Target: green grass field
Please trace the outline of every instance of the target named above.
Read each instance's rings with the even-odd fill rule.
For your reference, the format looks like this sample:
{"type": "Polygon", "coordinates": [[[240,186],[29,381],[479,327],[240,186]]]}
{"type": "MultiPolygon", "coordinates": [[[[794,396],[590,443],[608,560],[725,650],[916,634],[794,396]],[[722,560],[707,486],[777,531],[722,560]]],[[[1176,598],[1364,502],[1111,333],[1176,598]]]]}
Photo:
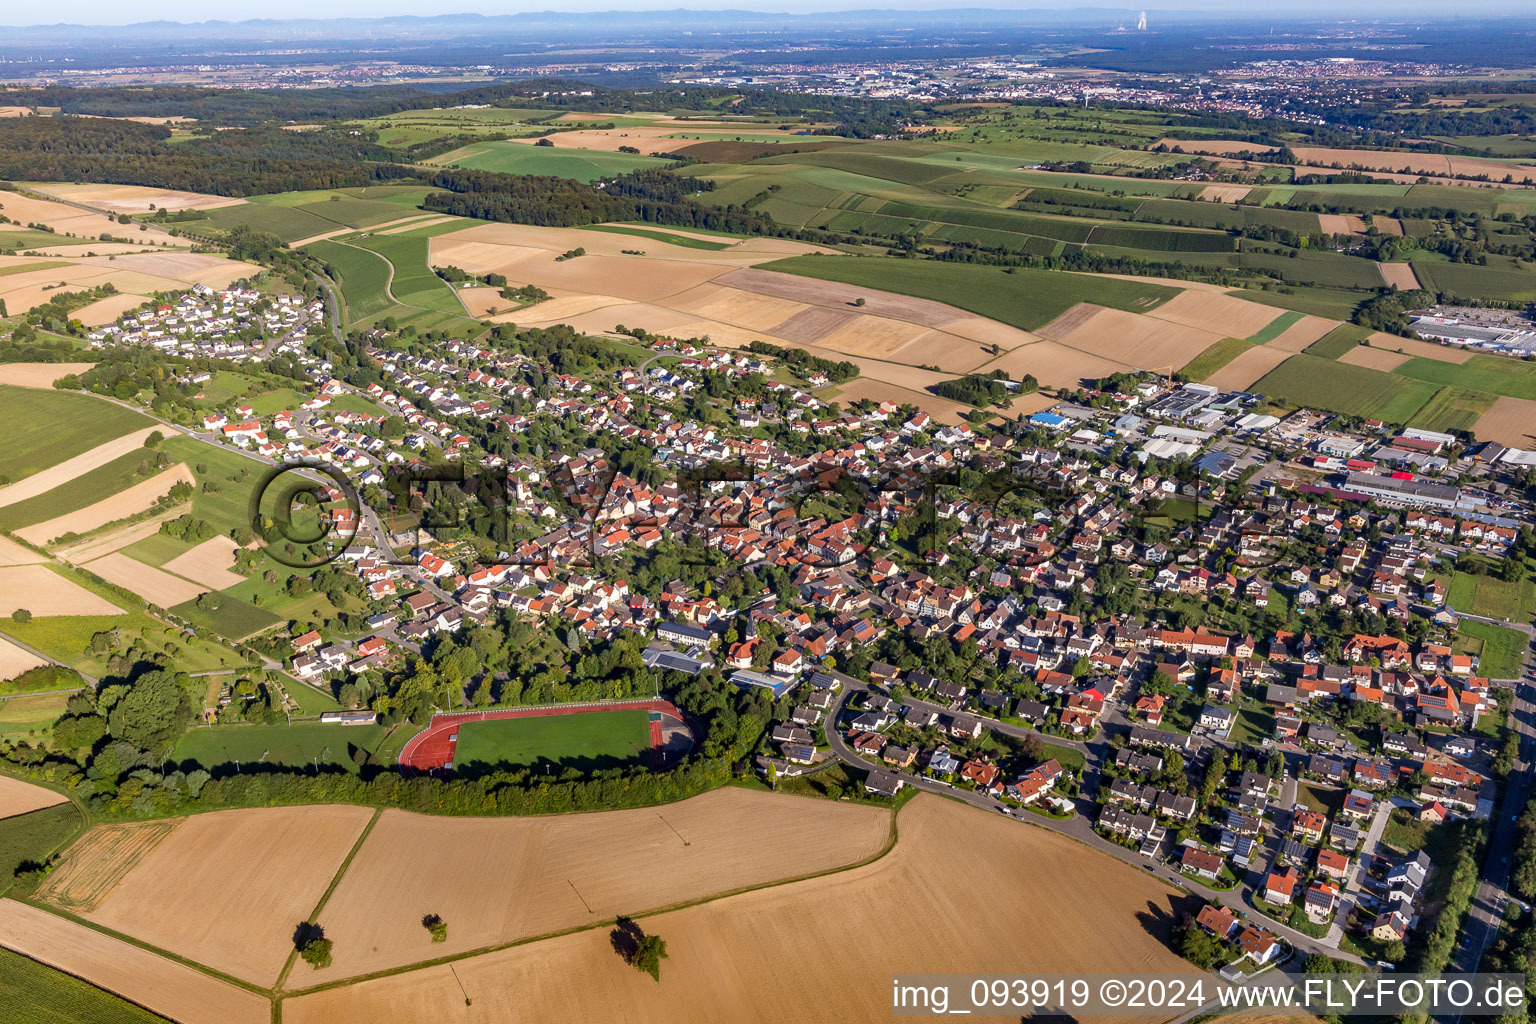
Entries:
{"type": "Polygon", "coordinates": [[[1462,430],[1471,432],[1480,418],[1495,402],[1495,396],[1482,392],[1451,386],[1440,389],[1412,419],[1408,425],[1417,428],[1438,431],[1462,430]]]}
{"type": "Polygon", "coordinates": [[[34,743],[47,742],[51,739],[53,723],[64,713],[69,695],[61,692],[22,697],[12,697],[0,699],[0,742],[19,742],[23,740],[34,743]]]}
{"type": "Polygon", "coordinates": [[[61,244],[62,236],[52,233],[6,225],[0,227],[0,251],[24,251],[31,248],[57,245],[61,244]]]}
{"type": "Polygon", "coordinates": [[[0,449],[0,479],[15,482],[50,466],[56,465],[117,437],[154,424],[149,417],[98,398],[76,393],[0,385],[0,436],[7,442],[0,449]]]}
{"type": "Polygon", "coordinates": [[[219,606],[211,610],[206,610],[199,606],[196,600],[187,601],[168,610],[186,619],[199,628],[208,629],[231,640],[242,640],[279,624],[283,620],[272,612],[226,594],[219,598],[219,606]]]}
{"type": "Polygon", "coordinates": [[[6,1019],[15,1024],[168,1024],[166,1019],[83,981],[7,950],[0,949],[0,1000],[6,1008],[6,1019]]]}
{"type": "Polygon", "coordinates": [[[1180,372],[1193,381],[1203,381],[1255,345],[1252,341],[1234,338],[1225,338],[1211,345],[1183,367],[1180,372]]]}
{"type": "Polygon", "coordinates": [[[1512,629],[1472,620],[1462,620],[1458,625],[1458,633],[1455,648],[1456,652],[1477,655],[1480,659],[1478,674],[1493,679],[1518,679],[1528,645],[1525,634],[1512,629]]]}
{"type": "MultiPolygon", "coordinates": [[[[589,182],[642,169],[672,166],[672,161],[648,156],[550,146],[546,147],[512,141],[487,141],[474,143],[432,159],[431,164],[514,174],[554,176],[589,182]]],[[[652,140],[640,140],[653,146],[652,140]]]]}
{"type": "Polygon", "coordinates": [[[327,264],[340,285],[349,321],[357,321],[383,312],[392,305],[389,295],[390,277],[390,263],[377,253],[350,245],[324,240],[308,244],[305,248],[327,264]]]}
{"type": "Polygon", "coordinates": [[[353,243],[383,256],[394,267],[389,289],[397,303],[466,316],[468,312],[449,286],[433,272],[428,263],[428,238],[406,235],[374,235],[353,243]]]}
{"type": "Polygon", "coordinates": [[[380,750],[391,730],[385,725],[345,726],[314,721],[269,726],[238,724],[193,728],[176,743],[171,759],[178,762],[194,762],[206,767],[240,762],[242,766],[258,764],[341,768],[354,773],[358,768],[350,752],[353,747],[365,750],[372,756],[380,750]]]}
{"type": "Polygon", "coordinates": [[[470,722],[460,727],[455,750],[455,767],[508,765],[530,766],[545,762],[588,770],[616,766],[632,761],[650,747],[648,713],[639,708],[565,715],[470,722]]]}
{"type": "Polygon", "coordinates": [[[1323,337],[1313,343],[1305,350],[1307,354],[1330,359],[1338,359],[1356,347],[1372,333],[1369,329],[1351,324],[1341,324],[1323,337]]]}
{"type": "Polygon", "coordinates": [[[1263,344],[1273,340],[1278,337],[1290,327],[1302,319],[1303,314],[1299,312],[1288,312],[1282,314],[1265,327],[1251,336],[1246,340],[1258,344],[1263,344]]]}
{"type": "Polygon", "coordinates": [[[1536,615],[1536,583],[1528,579],[1515,582],[1507,582],[1490,577],[1456,572],[1449,583],[1448,602],[1454,610],[1512,622],[1530,622],[1536,615]]]}
{"type": "Polygon", "coordinates": [[[93,504],[148,478],[158,471],[155,467],[156,452],[148,449],[136,449],[112,461],[32,498],[0,508],[0,529],[13,530],[39,523],[93,504]]]}
{"type": "Polygon", "coordinates": [[[946,303],[1031,331],[1049,322],[1078,302],[1087,302],[1143,313],[1172,298],[1180,289],[1155,284],[1054,271],[1018,268],[1012,275],[998,268],[975,265],[878,257],[795,256],[766,264],[761,268],[925,298],[946,303]]]}
{"type": "Polygon", "coordinates": [[[1415,357],[1397,366],[1392,372],[1399,375],[1436,384],[1450,385],[1470,391],[1479,391],[1489,394],[1536,400],[1536,364],[1493,355],[1474,355],[1467,362],[1459,364],[1431,358],[1415,357]]]}
{"type": "Polygon", "coordinates": [[[1439,390],[1435,386],[1381,371],[1338,362],[1303,353],[1291,357],[1252,386],[1251,391],[1294,404],[1402,424],[1409,422],[1439,390]]]}
{"type": "Polygon", "coordinates": [[[1335,320],[1349,320],[1364,297],[1361,293],[1347,290],[1313,286],[1285,285],[1269,290],[1257,288],[1233,289],[1226,294],[1278,308],[1291,310],[1335,320]]]}
{"type": "Polygon", "coordinates": [[[13,883],[16,868],[23,863],[42,863],[85,826],[85,820],[81,812],[73,803],[66,802],[0,820],[0,889],[2,893],[13,883]]]}
{"type": "Polygon", "coordinates": [[[1415,262],[1414,271],[1429,289],[1463,295],[1517,301],[1536,301],[1536,272],[1531,269],[1507,269],[1466,264],[1444,263],[1430,264],[1415,262]]]}

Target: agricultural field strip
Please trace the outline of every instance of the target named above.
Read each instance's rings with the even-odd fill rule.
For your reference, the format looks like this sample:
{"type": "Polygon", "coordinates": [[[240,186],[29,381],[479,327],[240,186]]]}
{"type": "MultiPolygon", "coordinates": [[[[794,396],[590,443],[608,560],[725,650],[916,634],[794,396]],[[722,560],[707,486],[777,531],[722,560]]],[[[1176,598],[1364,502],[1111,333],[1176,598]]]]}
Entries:
{"type": "Polygon", "coordinates": [[[285,1024],[313,1024],[394,1017],[464,1020],[464,996],[473,996],[474,1011],[495,1018],[625,1019],[639,1024],[733,1020],[732,1007],[755,1006],[762,1018],[823,1022],[870,1019],[890,1009],[887,976],[894,963],[958,972],[1004,947],[1038,970],[1068,970],[1083,950],[1112,951],[1105,968],[1195,972],[1166,948],[1154,932],[1170,927],[1181,906],[1172,891],[1130,866],[1084,854],[1073,842],[922,794],[898,814],[899,837],[891,851],[858,867],[642,916],[646,930],[668,938],[673,981],[659,986],[615,959],[605,929],[586,929],[441,963],[298,992],[283,999],[285,1024]],[[942,909],[916,930],[888,927],[902,902],[915,898],[942,909]],[[1098,897],[1058,906],[1046,898],[1045,878],[1098,897]],[[965,834],[979,878],[951,870],[956,834],[965,834]],[[723,974],[715,967],[730,950],[749,947],[775,951],[775,955],[749,958],[723,974]],[[806,982],[792,988],[781,983],[787,969],[806,982]]]}
{"type": "Polygon", "coordinates": [[[59,914],[9,899],[0,900],[0,946],[74,976],[184,1024],[271,1024],[271,1003],[268,997],[59,914]]]}

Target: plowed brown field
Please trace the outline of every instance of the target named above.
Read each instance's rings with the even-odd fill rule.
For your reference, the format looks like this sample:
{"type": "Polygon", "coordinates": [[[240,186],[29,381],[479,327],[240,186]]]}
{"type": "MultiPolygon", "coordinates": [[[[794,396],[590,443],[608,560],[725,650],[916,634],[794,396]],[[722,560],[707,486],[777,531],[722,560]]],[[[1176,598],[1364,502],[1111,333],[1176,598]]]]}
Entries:
{"type": "MultiPolygon", "coordinates": [[[[308,917],[373,813],[365,808],[338,805],[225,811],[195,815],[185,821],[126,873],[94,909],[81,917],[238,978],[264,986],[273,985],[291,950],[294,928],[308,917]]],[[[82,873],[110,871],[112,866],[82,860],[82,873]]]]}
{"type": "Polygon", "coordinates": [[[52,790],[6,776],[0,776],[0,818],[6,818],[62,803],[66,799],[52,790]]]}
{"type": "MultiPolygon", "coordinates": [[[[807,1023],[882,1020],[889,1016],[892,972],[1008,970],[1021,963],[1038,972],[1082,970],[1085,955],[1102,971],[1195,972],[1161,942],[1190,901],[1179,904],[1173,891],[1135,869],[1046,831],[923,794],[899,813],[900,840],[890,854],[865,867],[724,899],[640,920],[643,929],[668,941],[659,983],[627,966],[615,955],[604,927],[458,961],[284,1000],[284,1024],[368,1024],[385,1019],[410,1024],[514,1019],[683,1024],[738,1020],[747,1006],[754,1021],[807,1023]]],[[[1125,1021],[1161,1021],[1167,1015],[1149,1015],[1125,1021]]]]}
{"type": "Polygon", "coordinates": [[[182,1024],[271,1024],[270,999],[46,911],[8,899],[0,901],[0,945],[94,984],[182,1024]]]}
{"type": "Polygon", "coordinates": [[[297,963],[288,986],[300,987],[584,925],[592,920],[632,913],[855,863],[878,854],[889,838],[890,814],[877,808],[736,789],[721,789],[665,807],[537,818],[447,819],[386,810],[353,860],[318,920],[336,941],[334,966],[321,971],[297,963]],[[432,943],[420,920],[433,912],[450,923],[448,942],[432,943]]]}

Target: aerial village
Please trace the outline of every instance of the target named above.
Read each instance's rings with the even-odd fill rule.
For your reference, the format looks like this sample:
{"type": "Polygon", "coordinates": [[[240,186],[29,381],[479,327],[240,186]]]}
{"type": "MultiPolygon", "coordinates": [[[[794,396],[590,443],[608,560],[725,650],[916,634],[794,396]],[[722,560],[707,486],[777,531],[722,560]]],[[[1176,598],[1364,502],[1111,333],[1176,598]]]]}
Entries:
{"type": "MultiPolygon", "coordinates": [[[[201,288],[102,330],[102,338],[245,360],[286,352],[303,365],[311,398],[266,416],[238,400],[203,417],[199,433],[275,466],[330,468],[370,500],[348,503],[340,486],[323,485],[334,564],[361,578],[372,612],[347,630],[308,630],[285,641],[292,674],[326,688],[417,656],[425,644],[504,614],[544,627],[574,646],[640,637],[647,668],[694,677],[706,672],[772,701],[775,723],[754,761],[770,784],[840,765],[857,769],[863,793],[898,800],[918,789],[941,791],[1061,830],[1184,883],[1210,900],[1188,929],[1208,944],[1202,960],[1266,965],[1288,948],[1351,950],[1390,963],[1415,926],[1432,863],[1422,849],[1404,852],[1393,836],[1492,812],[1494,780],[1510,769],[1502,722],[1524,654],[1500,655],[1448,607],[1451,586],[1530,549],[1525,455],[1494,443],[1308,411],[1261,413],[1262,397],[1140,374],[1067,395],[1043,412],[937,420],[913,405],[816,397],[829,382],[820,367],[691,339],[641,338],[647,357],[567,372],[514,346],[451,340],[427,347],[374,329],[363,341],[381,377],[358,387],[304,345],[323,312],[318,303],[201,288]],[[496,546],[462,527],[438,530],[426,522],[447,480],[493,482],[505,498],[496,546]],[[541,422],[571,423],[626,447],[553,450],[539,442],[541,422]],[[641,568],[663,553],[691,571],[664,579],[641,568]]],[[[342,717],[374,720],[362,701],[342,717]]]]}

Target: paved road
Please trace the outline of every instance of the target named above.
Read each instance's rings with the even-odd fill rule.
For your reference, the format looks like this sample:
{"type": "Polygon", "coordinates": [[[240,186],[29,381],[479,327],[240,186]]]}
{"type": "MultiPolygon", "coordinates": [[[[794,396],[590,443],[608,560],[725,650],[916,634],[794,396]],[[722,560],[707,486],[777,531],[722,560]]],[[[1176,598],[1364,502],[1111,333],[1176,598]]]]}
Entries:
{"type": "MultiPolygon", "coordinates": [[[[1172,867],[1150,861],[1134,852],[1107,840],[1095,832],[1088,816],[1094,806],[1091,800],[1080,798],[1077,802],[1077,814],[1070,819],[1060,820],[1027,812],[1012,816],[1017,820],[1067,836],[1133,866],[1143,869],[1167,883],[1207,900],[1214,900],[1240,913],[1249,914],[1251,909],[1244,896],[1251,886],[1244,884],[1231,891],[1208,890],[1172,867]]],[[[868,687],[845,687],[827,715],[825,731],[832,754],[846,763],[868,771],[873,766],[850,748],[836,726],[852,693],[864,692],[868,687]]],[[[954,798],[993,814],[1001,813],[1005,808],[999,801],[971,790],[964,790],[908,773],[900,773],[904,782],[918,789],[954,798]]],[[[1318,952],[1361,964],[1360,958],[1325,945],[1320,941],[1270,919],[1261,919],[1260,924],[1283,938],[1299,951],[1309,953],[1318,952]]],[[[1032,730],[1009,726],[983,718],[983,725],[1011,731],[1006,734],[1033,734],[1032,730]]],[[[1089,745],[1074,744],[1088,751],[1090,763],[1096,755],[1089,745]]],[[[1045,737],[1050,742],[1059,742],[1056,737],[1045,737]]]]}
{"type": "MultiPolygon", "coordinates": [[[[1511,713],[1512,726],[1519,735],[1519,751],[1514,769],[1504,783],[1503,801],[1498,804],[1492,839],[1489,843],[1478,890],[1449,970],[1475,972],[1487,948],[1497,935],[1501,923],[1516,843],[1515,821],[1529,799],[1536,759],[1536,671],[1528,646],[1511,713]]],[[[1531,627],[1491,620],[1496,624],[1524,630],[1529,637],[1533,632],[1531,627]]],[[[1455,1024],[1461,1014],[1439,1018],[1445,1024],[1455,1024]]]]}

